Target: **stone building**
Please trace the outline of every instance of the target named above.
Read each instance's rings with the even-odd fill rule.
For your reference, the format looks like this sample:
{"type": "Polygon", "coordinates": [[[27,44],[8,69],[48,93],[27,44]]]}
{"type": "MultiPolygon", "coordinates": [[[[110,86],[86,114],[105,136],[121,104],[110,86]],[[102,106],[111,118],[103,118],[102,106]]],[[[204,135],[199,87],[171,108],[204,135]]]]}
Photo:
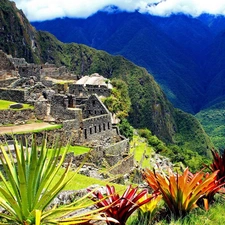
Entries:
{"type": "Polygon", "coordinates": [[[77,96],[86,96],[94,94],[98,94],[96,95],[101,96],[107,97],[110,96],[111,92],[112,86],[109,81],[109,80],[100,75],[96,73],[93,74],[89,76],[85,76],[80,79],[73,84],[69,84],[69,90],[71,94],[75,94],[77,96]]]}
{"type": "Polygon", "coordinates": [[[98,74],[93,74],[89,76],[80,77],[79,75],[75,75],[68,71],[66,67],[61,67],[57,68],[54,64],[48,64],[39,65],[26,63],[25,59],[12,58],[0,51],[0,58],[5,60],[0,61],[0,76],[1,74],[1,68],[11,70],[18,74],[17,78],[9,83],[4,79],[5,84],[3,86],[0,81],[0,99],[8,100],[23,103],[30,103],[34,105],[34,114],[38,120],[42,120],[48,122],[54,122],[63,125],[63,131],[69,136],[75,136],[75,140],[81,144],[94,145],[109,146],[121,140],[119,133],[117,128],[112,126],[111,114],[99,98],[102,97],[108,97],[111,93],[112,86],[108,80],[98,74]],[[69,79],[71,83],[56,82],[69,79]]]}

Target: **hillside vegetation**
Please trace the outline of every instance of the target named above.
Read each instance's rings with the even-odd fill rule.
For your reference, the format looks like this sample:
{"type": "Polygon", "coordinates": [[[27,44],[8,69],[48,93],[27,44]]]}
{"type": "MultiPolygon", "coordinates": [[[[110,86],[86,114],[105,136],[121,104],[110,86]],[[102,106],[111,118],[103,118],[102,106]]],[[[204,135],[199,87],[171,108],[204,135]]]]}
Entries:
{"type": "Polygon", "coordinates": [[[196,116],[199,120],[203,126],[206,132],[211,138],[216,148],[220,150],[220,151],[224,150],[225,146],[225,102],[221,102],[221,103],[216,104],[213,106],[204,110],[200,111],[196,116]]]}
{"type": "Polygon", "coordinates": [[[84,19],[68,18],[59,18],[49,21],[36,22],[32,23],[38,30],[45,30],[50,32],[62,41],[66,43],[74,42],[84,44],[99,49],[104,50],[115,55],[122,55],[136,64],[145,67],[154,77],[175,107],[194,114],[214,101],[224,96],[224,64],[222,63],[224,59],[225,37],[224,33],[225,29],[225,16],[203,14],[198,17],[194,17],[182,14],[173,15],[166,17],[155,16],[148,14],[142,14],[138,12],[129,13],[117,10],[114,14],[106,11],[100,11],[89,17],[84,19]]]}
{"type": "Polygon", "coordinates": [[[128,120],[133,127],[138,128],[147,128],[160,139],[168,143],[173,143],[190,148],[202,154],[207,155],[207,149],[211,149],[212,145],[203,130],[201,126],[194,117],[174,108],[152,76],[148,73],[146,69],[137,66],[121,56],[113,56],[103,51],[99,51],[93,48],[80,44],[70,43],[72,44],[65,44],[61,42],[48,32],[37,32],[29,23],[24,14],[15,7],[14,3],[7,0],[2,0],[0,6],[0,20],[5,29],[1,30],[0,47],[8,54],[12,54],[13,57],[24,57],[28,62],[43,63],[54,63],[58,66],[62,65],[66,66],[76,74],[85,75],[94,73],[98,73],[109,79],[118,78],[124,81],[128,86],[128,90],[131,106],[128,117],[128,120]],[[195,124],[191,127],[189,124],[195,124]]]}

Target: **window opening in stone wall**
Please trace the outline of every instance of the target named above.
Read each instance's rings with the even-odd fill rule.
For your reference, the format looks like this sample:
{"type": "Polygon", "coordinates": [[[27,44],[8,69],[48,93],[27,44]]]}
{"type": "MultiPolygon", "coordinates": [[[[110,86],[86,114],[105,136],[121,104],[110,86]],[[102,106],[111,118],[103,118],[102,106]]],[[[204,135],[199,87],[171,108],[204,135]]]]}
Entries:
{"type": "Polygon", "coordinates": [[[87,138],[87,129],[84,129],[84,134],[86,140],[87,138]]]}
{"type": "Polygon", "coordinates": [[[103,129],[105,132],[105,123],[103,123],[103,129]]]}
{"type": "Polygon", "coordinates": [[[95,107],[96,103],[96,101],[94,99],[92,102],[93,107],[95,107]]]}
{"type": "Polygon", "coordinates": [[[108,121],[108,129],[110,129],[110,123],[108,121]]]}
{"type": "Polygon", "coordinates": [[[101,125],[99,123],[99,132],[101,132],[101,125]]]}
{"type": "Polygon", "coordinates": [[[70,108],[74,108],[74,104],[75,106],[74,101],[74,100],[72,96],[68,96],[68,107],[70,108]]]}
{"type": "Polygon", "coordinates": [[[94,132],[97,133],[97,128],[98,127],[94,126],[94,132]]]}
{"type": "Polygon", "coordinates": [[[90,129],[90,134],[92,134],[92,126],[90,129]]]}

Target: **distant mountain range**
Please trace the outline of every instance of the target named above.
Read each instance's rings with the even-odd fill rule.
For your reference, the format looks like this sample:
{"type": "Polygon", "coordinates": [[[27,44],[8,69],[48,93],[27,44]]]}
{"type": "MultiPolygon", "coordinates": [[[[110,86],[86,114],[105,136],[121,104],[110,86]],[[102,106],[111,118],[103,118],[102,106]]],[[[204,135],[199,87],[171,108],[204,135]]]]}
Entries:
{"type": "Polygon", "coordinates": [[[64,18],[41,22],[35,22],[31,24],[39,30],[46,30],[53,34],[61,41],[67,43],[73,42],[80,43],[99,49],[104,50],[114,55],[122,55],[132,61],[136,64],[144,67],[151,73],[162,88],[173,105],[183,110],[194,114],[198,112],[202,109],[224,100],[225,98],[225,26],[225,18],[222,16],[215,16],[204,14],[196,18],[180,14],[167,17],[159,17],[146,14],[121,12],[109,13],[101,11],[86,19],[64,18]]]}

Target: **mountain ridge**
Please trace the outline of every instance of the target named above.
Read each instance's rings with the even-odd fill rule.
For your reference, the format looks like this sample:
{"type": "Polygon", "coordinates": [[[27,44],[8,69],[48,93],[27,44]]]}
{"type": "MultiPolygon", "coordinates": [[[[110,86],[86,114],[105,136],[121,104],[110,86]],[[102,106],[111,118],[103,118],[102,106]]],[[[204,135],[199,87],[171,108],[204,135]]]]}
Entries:
{"type": "Polygon", "coordinates": [[[128,85],[128,89],[131,102],[131,110],[128,118],[131,124],[136,128],[147,128],[151,130],[153,134],[158,136],[162,140],[168,143],[174,143],[192,148],[202,154],[207,155],[209,150],[212,146],[212,144],[199,123],[193,116],[184,113],[174,108],[153,78],[145,69],[138,66],[121,56],[112,56],[106,52],[97,50],[81,44],[65,44],[56,39],[53,35],[47,32],[36,31],[29,23],[22,12],[14,7],[14,4],[6,0],[2,0],[0,6],[0,19],[6,23],[0,24],[5,29],[1,29],[1,34],[0,45],[3,51],[15,57],[24,57],[28,62],[43,63],[54,63],[58,66],[65,66],[76,74],[82,75],[91,74],[96,72],[109,79],[118,78],[124,80],[128,85]],[[181,137],[191,137],[186,143],[181,137]],[[189,127],[185,130],[186,124],[192,124],[193,128],[189,127]],[[21,47],[26,50],[25,53],[20,51],[21,47]],[[10,17],[13,17],[13,24],[11,24],[10,17]],[[25,54],[27,50],[30,54],[25,54]],[[10,37],[6,43],[7,37],[10,37]],[[23,41],[26,37],[27,41],[23,41]]]}
{"type": "Polygon", "coordinates": [[[169,17],[159,17],[146,14],[122,12],[118,12],[114,14],[101,11],[85,19],[65,18],[49,21],[31,23],[38,29],[48,30],[64,42],[73,42],[82,43],[98,49],[104,50],[114,55],[120,54],[124,56],[138,65],[146,68],[154,77],[175,107],[194,114],[198,112],[211,102],[205,101],[212,97],[217,98],[211,90],[209,83],[211,77],[214,77],[214,70],[210,68],[215,68],[213,58],[209,55],[216,54],[212,52],[216,47],[219,37],[225,28],[225,17],[204,14],[195,18],[183,14],[173,15],[169,17]],[[62,32],[63,36],[58,36],[58,32],[62,32]],[[61,25],[55,29],[55,24],[61,25]]]}

